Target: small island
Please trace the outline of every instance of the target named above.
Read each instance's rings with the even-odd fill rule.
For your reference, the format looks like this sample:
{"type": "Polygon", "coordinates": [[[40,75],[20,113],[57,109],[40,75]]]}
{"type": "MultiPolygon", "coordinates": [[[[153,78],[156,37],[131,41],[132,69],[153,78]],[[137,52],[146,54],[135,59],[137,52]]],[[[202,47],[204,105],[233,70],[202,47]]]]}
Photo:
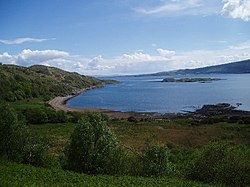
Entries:
{"type": "Polygon", "coordinates": [[[166,78],[161,81],[162,82],[196,82],[205,83],[213,81],[218,81],[223,79],[217,78],[166,78]]]}

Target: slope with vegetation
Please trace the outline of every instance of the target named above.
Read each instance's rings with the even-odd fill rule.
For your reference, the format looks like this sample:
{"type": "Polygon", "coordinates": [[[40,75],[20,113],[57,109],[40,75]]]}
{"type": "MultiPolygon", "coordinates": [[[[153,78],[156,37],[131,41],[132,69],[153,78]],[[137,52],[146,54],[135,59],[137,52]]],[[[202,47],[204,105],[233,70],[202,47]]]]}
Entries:
{"type": "Polygon", "coordinates": [[[69,94],[76,93],[85,88],[86,88],[103,84],[107,82],[92,77],[81,75],[77,73],[68,72],[54,67],[50,67],[39,65],[35,65],[28,67],[24,67],[13,65],[0,65],[0,100],[13,101],[21,100],[31,98],[36,98],[40,97],[47,100],[55,96],[67,95],[69,94]]]}

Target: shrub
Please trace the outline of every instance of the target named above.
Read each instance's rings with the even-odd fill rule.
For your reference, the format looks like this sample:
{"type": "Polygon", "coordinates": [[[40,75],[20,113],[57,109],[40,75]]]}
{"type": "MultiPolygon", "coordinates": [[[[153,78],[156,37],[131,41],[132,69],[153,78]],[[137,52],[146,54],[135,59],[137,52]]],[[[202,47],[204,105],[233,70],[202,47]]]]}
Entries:
{"type": "Polygon", "coordinates": [[[65,149],[65,155],[66,159],[65,168],[76,171],[81,172],[92,174],[104,173],[107,174],[115,173],[116,171],[115,167],[117,163],[118,143],[115,137],[109,129],[106,124],[106,122],[101,114],[95,113],[88,113],[90,114],[85,114],[84,118],[80,119],[79,126],[78,125],[72,134],[70,138],[70,142],[69,146],[65,149]]]}
{"type": "Polygon", "coordinates": [[[33,124],[42,124],[48,122],[48,117],[46,113],[43,109],[39,108],[33,108],[31,109],[27,109],[24,114],[28,123],[33,124]]]}
{"type": "Polygon", "coordinates": [[[147,176],[161,176],[170,175],[174,170],[174,165],[169,161],[170,152],[167,146],[152,145],[154,146],[149,146],[142,158],[143,166],[143,171],[142,173],[147,176]]]}
{"type": "Polygon", "coordinates": [[[137,122],[137,120],[134,116],[130,116],[127,120],[129,122],[137,122]]]}
{"type": "Polygon", "coordinates": [[[69,116],[69,121],[73,123],[78,123],[78,122],[83,116],[83,114],[79,112],[68,112],[68,114],[70,117],[69,116]]]}
{"type": "Polygon", "coordinates": [[[22,162],[26,164],[28,164],[39,167],[47,167],[51,165],[51,159],[48,152],[49,148],[48,144],[46,140],[39,137],[29,137],[29,141],[26,146],[25,149],[25,154],[22,162]]]}
{"type": "Polygon", "coordinates": [[[17,117],[16,113],[8,106],[4,105],[0,107],[0,136],[0,153],[1,155],[6,157],[9,159],[16,161],[21,161],[23,157],[24,153],[24,150],[27,143],[27,137],[28,133],[24,123],[20,122],[17,117]]]}
{"type": "Polygon", "coordinates": [[[47,116],[47,122],[54,123],[63,123],[67,122],[67,114],[63,111],[57,111],[50,108],[45,108],[43,109],[47,116]]]}
{"type": "Polygon", "coordinates": [[[229,186],[247,186],[250,182],[250,156],[249,158],[250,152],[248,148],[241,146],[231,146],[224,143],[215,142],[209,144],[200,150],[195,153],[195,158],[190,166],[190,170],[188,173],[188,178],[204,182],[209,182],[220,183],[225,184],[229,186]]]}
{"type": "Polygon", "coordinates": [[[67,122],[67,117],[66,112],[62,111],[58,111],[56,112],[57,120],[56,122],[59,123],[63,123],[67,122]]]}

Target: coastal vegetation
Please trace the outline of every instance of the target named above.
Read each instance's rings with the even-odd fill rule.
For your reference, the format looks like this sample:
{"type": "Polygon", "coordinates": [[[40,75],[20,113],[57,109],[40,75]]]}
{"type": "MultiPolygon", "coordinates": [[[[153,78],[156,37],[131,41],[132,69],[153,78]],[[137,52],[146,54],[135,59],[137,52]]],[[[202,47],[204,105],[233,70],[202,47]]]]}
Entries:
{"type": "Polygon", "coordinates": [[[0,145],[3,151],[6,147],[10,150],[1,152],[2,171],[4,172],[2,183],[10,186],[15,185],[15,180],[5,180],[10,178],[16,168],[20,171],[17,175],[25,175],[21,168],[25,168],[34,175],[29,182],[22,177],[18,180],[22,185],[41,184],[49,184],[52,179],[48,175],[56,171],[58,176],[66,182],[62,185],[69,184],[71,180],[67,181],[68,176],[79,179],[74,185],[82,184],[84,180],[111,180],[112,177],[106,175],[119,175],[119,183],[126,183],[130,180],[135,180],[150,181],[157,185],[172,184],[177,186],[181,183],[202,186],[206,184],[222,184],[230,186],[245,186],[249,185],[250,152],[249,147],[250,125],[238,122],[222,122],[209,124],[203,123],[198,124],[191,120],[156,121],[152,122],[145,120],[136,119],[132,121],[128,119],[110,119],[105,115],[97,113],[65,113],[67,122],[47,122],[40,124],[32,124],[8,105],[2,105],[1,111],[6,111],[1,118],[1,128],[6,129],[1,137],[7,136],[11,139],[2,139],[9,142],[0,145]],[[35,168],[21,165],[26,164],[47,168],[47,169],[35,168]],[[78,172],[84,174],[73,174],[67,170],[78,172]],[[162,177],[156,179],[143,177],[162,177]],[[39,172],[41,178],[36,181],[39,172]],[[93,174],[99,176],[90,176],[85,174],[93,174]],[[18,127],[18,131],[12,130],[18,127]]]}
{"type": "MultiPolygon", "coordinates": [[[[206,105],[195,113],[185,116],[159,117],[132,115],[127,118],[109,118],[106,114],[57,111],[47,104],[46,99],[59,95],[57,92],[52,92],[48,89],[48,94],[33,96],[26,96],[14,101],[1,97],[0,111],[0,186],[101,186],[224,186],[248,186],[250,177],[250,117],[243,112],[239,115],[229,104],[221,104],[213,106],[206,105]]],[[[27,83],[42,70],[41,80],[47,79],[51,84],[45,81],[40,85],[48,88],[53,84],[52,77],[60,70],[42,66],[40,70],[38,66],[28,75],[32,78],[23,80],[30,86],[33,82],[27,83]]],[[[93,79],[94,82],[85,83],[71,88],[69,92],[64,91],[59,94],[66,94],[76,90],[80,86],[92,86],[104,82],[93,79]]],[[[25,71],[19,74],[26,76],[26,68],[11,66],[7,68],[15,68],[11,72],[25,71]]],[[[13,78],[14,74],[3,71],[2,75],[10,77],[14,84],[21,83],[13,78]]],[[[5,84],[5,88],[14,94],[10,84],[5,84]]],[[[63,84],[57,78],[53,78],[56,84],[63,84]]]]}
{"type": "Polygon", "coordinates": [[[103,81],[92,77],[81,75],[77,73],[64,71],[58,68],[39,65],[34,65],[29,67],[25,67],[13,65],[6,65],[4,64],[0,66],[0,99],[11,102],[21,100],[33,98],[41,98],[45,100],[48,100],[56,96],[63,96],[72,94],[76,94],[84,89],[89,88],[95,86],[100,86],[106,83],[108,83],[111,81],[103,81]]]}

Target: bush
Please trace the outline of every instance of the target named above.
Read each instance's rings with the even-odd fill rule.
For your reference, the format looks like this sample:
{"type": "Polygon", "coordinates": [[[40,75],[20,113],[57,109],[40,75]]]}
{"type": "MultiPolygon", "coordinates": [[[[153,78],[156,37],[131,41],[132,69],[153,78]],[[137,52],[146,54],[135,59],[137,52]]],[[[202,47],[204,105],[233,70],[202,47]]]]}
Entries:
{"type": "Polygon", "coordinates": [[[67,122],[67,114],[63,111],[57,111],[50,108],[44,108],[44,112],[46,113],[47,117],[47,122],[54,123],[63,123],[67,122]]]}
{"type": "Polygon", "coordinates": [[[83,117],[83,113],[77,112],[68,112],[68,114],[70,117],[69,116],[69,121],[73,123],[78,123],[81,118],[83,117]]]}
{"type": "Polygon", "coordinates": [[[56,112],[57,120],[56,122],[59,123],[63,123],[67,122],[67,117],[66,112],[62,111],[58,111],[56,112]]]}
{"type": "Polygon", "coordinates": [[[30,109],[27,109],[24,113],[25,116],[27,121],[29,122],[27,123],[34,124],[42,124],[48,122],[48,117],[46,113],[43,109],[39,108],[34,108],[30,109]]]}
{"type": "Polygon", "coordinates": [[[27,137],[28,133],[24,123],[20,122],[17,117],[16,113],[10,108],[6,105],[4,105],[0,107],[0,136],[0,154],[14,161],[22,161],[23,156],[24,154],[24,150],[27,143],[27,137]]]}
{"type": "Polygon", "coordinates": [[[210,182],[225,184],[229,186],[246,186],[250,184],[250,156],[249,158],[250,152],[248,148],[241,146],[231,146],[227,144],[215,142],[216,143],[211,143],[195,153],[195,158],[190,166],[190,170],[188,173],[188,178],[204,182],[212,183],[210,182]]]}
{"type": "Polygon", "coordinates": [[[48,152],[49,148],[48,144],[46,140],[39,137],[29,137],[29,143],[26,145],[25,150],[25,154],[22,162],[26,164],[29,164],[38,167],[47,167],[51,165],[51,159],[48,152]]]}
{"type": "Polygon", "coordinates": [[[118,154],[118,143],[115,137],[111,132],[107,126],[102,114],[94,113],[89,113],[84,116],[80,121],[78,125],[72,134],[70,138],[70,143],[65,152],[66,161],[64,167],[71,170],[81,172],[92,174],[109,174],[117,172],[117,168],[118,160],[117,162],[118,154]]]}
{"type": "Polygon", "coordinates": [[[134,116],[130,116],[127,120],[129,122],[137,122],[137,120],[134,116]]]}
{"type": "Polygon", "coordinates": [[[170,162],[169,158],[170,156],[170,152],[167,146],[163,146],[153,145],[154,146],[149,146],[142,158],[143,165],[142,169],[143,168],[142,174],[148,176],[161,176],[170,175],[174,170],[174,165],[170,162]]]}

